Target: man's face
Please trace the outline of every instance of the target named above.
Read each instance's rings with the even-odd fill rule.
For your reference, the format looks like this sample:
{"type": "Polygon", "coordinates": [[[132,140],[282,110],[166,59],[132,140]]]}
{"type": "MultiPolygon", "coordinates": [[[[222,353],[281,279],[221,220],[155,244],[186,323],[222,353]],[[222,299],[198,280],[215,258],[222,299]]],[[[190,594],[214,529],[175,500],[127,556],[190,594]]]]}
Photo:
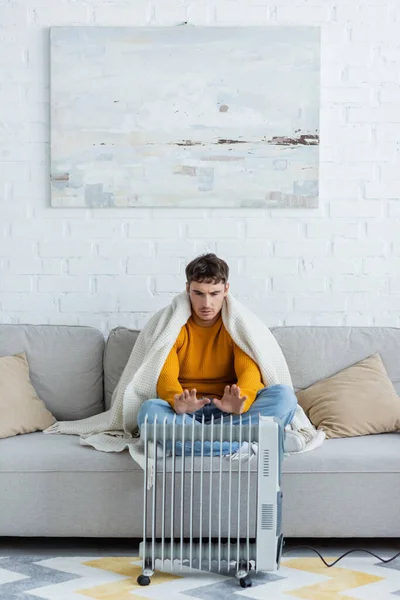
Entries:
{"type": "Polygon", "coordinates": [[[210,325],[217,320],[223,304],[224,299],[229,291],[229,284],[220,283],[190,282],[190,288],[187,283],[186,288],[189,295],[193,312],[195,316],[195,320],[201,324],[210,325]]]}

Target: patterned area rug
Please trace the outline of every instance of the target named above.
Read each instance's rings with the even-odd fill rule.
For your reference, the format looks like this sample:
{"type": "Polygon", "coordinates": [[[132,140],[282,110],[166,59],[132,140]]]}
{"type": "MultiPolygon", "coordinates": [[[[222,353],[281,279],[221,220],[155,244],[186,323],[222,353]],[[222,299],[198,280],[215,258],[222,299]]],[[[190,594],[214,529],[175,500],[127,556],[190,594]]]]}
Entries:
{"type": "MultiPolygon", "coordinates": [[[[252,588],[242,589],[235,577],[216,573],[201,572],[184,568],[173,573],[156,571],[149,586],[141,588],[136,581],[141,571],[141,561],[136,557],[88,557],[22,556],[0,557],[0,598],[6,600],[27,600],[37,598],[52,600],[82,600],[86,599],[117,600],[153,599],[158,600],[186,600],[193,598],[208,600],[267,600],[286,600],[297,598],[308,600],[393,600],[400,597],[400,558],[386,565],[373,557],[349,556],[340,561],[336,567],[328,568],[317,558],[283,558],[278,572],[254,574],[252,588]]],[[[332,563],[336,557],[328,557],[327,562],[332,563]]]]}

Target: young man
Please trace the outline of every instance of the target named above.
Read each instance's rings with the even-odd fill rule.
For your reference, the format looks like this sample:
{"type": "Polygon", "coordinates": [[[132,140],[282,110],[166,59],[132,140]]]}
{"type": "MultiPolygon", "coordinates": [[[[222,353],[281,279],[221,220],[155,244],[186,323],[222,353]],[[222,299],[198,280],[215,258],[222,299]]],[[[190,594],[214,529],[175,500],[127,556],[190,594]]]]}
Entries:
{"type": "MultiPolygon", "coordinates": [[[[141,428],[147,413],[149,423],[153,423],[157,414],[157,423],[172,421],[176,413],[176,423],[191,423],[193,419],[201,423],[203,416],[206,423],[210,421],[213,414],[216,422],[223,416],[233,415],[233,424],[238,424],[241,417],[242,424],[257,423],[259,415],[279,417],[285,427],[293,418],[298,400],[289,385],[275,385],[264,387],[259,366],[233,342],[222,321],[221,310],[229,289],[229,268],[225,261],[212,254],[206,254],[193,260],[186,267],[186,291],[190,298],[191,316],[181,330],[165,362],[158,379],[157,390],[158,398],[145,401],[139,410],[138,423],[141,428]]],[[[230,453],[229,443],[223,442],[222,454],[230,453]]],[[[206,442],[203,448],[204,455],[210,455],[210,444],[206,442]]],[[[201,454],[200,442],[195,442],[195,454],[201,454]]],[[[220,454],[219,442],[214,442],[214,453],[220,454]]],[[[231,450],[237,451],[236,443],[231,450]]],[[[177,443],[177,454],[181,453],[177,443]]]]}

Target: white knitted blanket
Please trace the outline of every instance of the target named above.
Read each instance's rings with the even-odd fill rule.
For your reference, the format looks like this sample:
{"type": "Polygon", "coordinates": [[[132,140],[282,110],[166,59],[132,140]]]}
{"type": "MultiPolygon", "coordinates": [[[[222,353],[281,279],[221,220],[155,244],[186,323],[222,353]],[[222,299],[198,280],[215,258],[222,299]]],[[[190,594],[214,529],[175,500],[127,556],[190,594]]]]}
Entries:
{"type": "MultiPolygon", "coordinates": [[[[186,292],[182,292],[173,299],[170,305],[154,314],[140,333],[116,388],[112,396],[110,409],[94,416],[76,421],[58,421],[44,431],[45,434],[65,434],[80,435],[80,444],[91,446],[98,450],[108,452],[118,452],[128,448],[133,459],[144,467],[144,447],[138,430],[137,421],[139,409],[144,401],[157,397],[157,384],[160,372],[171,349],[176,340],[181,329],[191,315],[191,307],[189,298],[186,292]]],[[[293,386],[285,358],[274,336],[260,319],[228,293],[222,308],[222,320],[233,341],[259,365],[264,385],[285,384],[293,386]]],[[[305,446],[303,452],[321,445],[325,436],[316,430],[305,414],[302,408],[298,405],[293,422],[287,427],[304,438],[305,446]]]]}

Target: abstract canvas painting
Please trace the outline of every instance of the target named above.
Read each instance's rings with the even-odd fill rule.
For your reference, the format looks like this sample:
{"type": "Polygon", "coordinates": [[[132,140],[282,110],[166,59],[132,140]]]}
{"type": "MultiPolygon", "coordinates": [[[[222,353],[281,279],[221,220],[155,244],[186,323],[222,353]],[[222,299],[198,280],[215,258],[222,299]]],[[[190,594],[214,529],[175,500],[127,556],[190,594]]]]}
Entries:
{"type": "Polygon", "coordinates": [[[58,207],[216,207],[312,208],[318,206],[320,71],[320,29],[315,27],[195,27],[187,25],[174,27],[51,27],[51,206],[58,207]]]}

